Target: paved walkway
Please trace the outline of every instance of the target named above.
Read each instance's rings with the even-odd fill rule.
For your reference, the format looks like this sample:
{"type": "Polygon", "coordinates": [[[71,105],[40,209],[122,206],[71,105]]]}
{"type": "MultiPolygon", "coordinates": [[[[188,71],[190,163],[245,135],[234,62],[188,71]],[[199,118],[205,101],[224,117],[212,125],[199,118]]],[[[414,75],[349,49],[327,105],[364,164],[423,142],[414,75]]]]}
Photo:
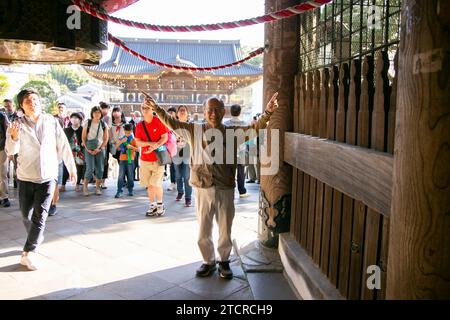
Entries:
{"type": "MultiPolygon", "coordinates": [[[[166,216],[151,218],[144,215],[147,208],[146,192],[140,185],[135,190],[135,196],[114,199],[115,189],[114,181],[110,180],[107,189],[102,196],[85,197],[73,191],[74,187],[68,184],[66,192],[62,193],[57,215],[48,219],[45,240],[39,252],[42,269],[31,273],[18,263],[25,238],[25,231],[22,223],[15,192],[11,191],[11,208],[0,208],[0,299],[178,299],[182,300],[209,299],[219,300],[230,299],[296,299],[282,273],[244,273],[240,257],[233,253],[232,266],[235,276],[230,282],[222,279],[216,274],[208,278],[195,278],[195,271],[201,262],[196,242],[198,228],[193,207],[185,208],[183,204],[175,201],[176,192],[165,192],[166,216]]],[[[237,246],[241,248],[255,242],[257,235],[257,219],[258,184],[247,184],[251,197],[244,199],[235,198],[236,214],[233,229],[233,237],[237,246]]],[[[215,228],[215,242],[218,237],[215,228]]],[[[169,182],[164,182],[165,190],[169,182]]]]}

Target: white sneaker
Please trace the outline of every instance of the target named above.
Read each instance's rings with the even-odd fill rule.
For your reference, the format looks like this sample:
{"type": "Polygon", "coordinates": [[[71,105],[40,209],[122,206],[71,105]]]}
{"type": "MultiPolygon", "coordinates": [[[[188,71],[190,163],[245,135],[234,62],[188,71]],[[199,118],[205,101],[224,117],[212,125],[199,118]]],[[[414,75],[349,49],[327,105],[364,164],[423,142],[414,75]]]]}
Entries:
{"type": "Polygon", "coordinates": [[[35,258],[35,254],[31,252],[29,252],[27,256],[23,255],[22,255],[21,259],[20,264],[26,267],[27,267],[28,270],[33,271],[37,270],[38,268],[36,264],[35,258]]]}
{"type": "Polygon", "coordinates": [[[159,204],[158,203],[157,208],[156,214],[159,216],[161,216],[165,214],[165,208],[164,204],[159,204]]]}
{"type": "Polygon", "coordinates": [[[176,186],[175,183],[171,183],[171,184],[168,188],[167,190],[170,191],[174,191],[176,186]]]}
{"type": "Polygon", "coordinates": [[[245,194],[240,194],[240,198],[246,198],[250,196],[248,193],[243,193],[245,194]]]}
{"type": "Polygon", "coordinates": [[[157,212],[157,205],[155,203],[151,203],[149,208],[146,213],[146,216],[155,216],[157,212]]]}

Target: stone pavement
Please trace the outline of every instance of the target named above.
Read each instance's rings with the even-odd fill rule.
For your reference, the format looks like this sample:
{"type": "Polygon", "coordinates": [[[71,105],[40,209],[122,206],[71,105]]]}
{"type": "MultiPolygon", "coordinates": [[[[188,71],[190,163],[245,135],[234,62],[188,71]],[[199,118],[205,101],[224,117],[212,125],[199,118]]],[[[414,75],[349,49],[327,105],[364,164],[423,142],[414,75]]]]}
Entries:
{"type": "MultiPolygon", "coordinates": [[[[162,217],[144,217],[147,208],[146,191],[138,185],[135,189],[135,196],[115,199],[115,181],[109,180],[107,189],[102,196],[91,195],[87,197],[75,192],[73,185],[67,184],[67,191],[61,194],[57,215],[48,219],[44,242],[39,251],[41,269],[31,272],[19,264],[21,252],[25,239],[25,232],[18,206],[16,192],[11,189],[11,208],[0,208],[0,299],[59,299],[116,300],[131,299],[208,300],[297,299],[281,272],[244,271],[245,266],[260,263],[267,265],[267,259],[255,257],[252,246],[256,248],[258,185],[247,184],[251,197],[244,199],[235,198],[236,214],[233,227],[234,247],[244,255],[233,254],[231,266],[235,275],[233,280],[227,281],[220,278],[217,273],[208,278],[195,278],[195,270],[202,263],[196,242],[198,229],[194,207],[186,208],[180,203],[175,201],[176,192],[165,192],[166,215],[162,217]]],[[[217,233],[215,227],[214,236],[217,244],[217,233]]],[[[169,184],[164,181],[165,190],[169,184]]]]}

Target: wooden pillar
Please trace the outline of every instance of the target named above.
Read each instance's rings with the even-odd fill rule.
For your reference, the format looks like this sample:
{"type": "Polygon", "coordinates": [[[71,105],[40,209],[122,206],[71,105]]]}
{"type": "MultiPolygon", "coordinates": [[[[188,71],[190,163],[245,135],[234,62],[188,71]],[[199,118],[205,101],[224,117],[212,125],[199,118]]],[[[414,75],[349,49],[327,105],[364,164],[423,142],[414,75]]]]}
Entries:
{"type": "MultiPolygon", "coordinates": [[[[298,15],[290,18],[266,24],[265,29],[265,42],[268,47],[264,57],[263,109],[275,91],[278,91],[279,109],[272,115],[269,127],[267,145],[271,145],[270,130],[275,129],[279,130],[279,143],[276,143],[278,150],[268,150],[276,153],[279,158],[279,169],[275,175],[261,175],[261,195],[260,210],[259,239],[265,245],[275,247],[278,243],[278,233],[289,231],[292,178],[292,167],[283,162],[284,142],[284,133],[293,129],[293,114],[295,87],[295,76],[298,72],[299,47],[298,26],[298,15]]],[[[298,4],[297,0],[265,0],[265,12],[269,13],[298,4]]]]}
{"type": "Polygon", "coordinates": [[[394,159],[393,190],[386,295],[386,299],[450,299],[450,34],[449,11],[444,9],[448,4],[448,0],[416,0],[414,1],[402,1],[402,20],[399,55],[399,75],[398,80],[394,159]]]}

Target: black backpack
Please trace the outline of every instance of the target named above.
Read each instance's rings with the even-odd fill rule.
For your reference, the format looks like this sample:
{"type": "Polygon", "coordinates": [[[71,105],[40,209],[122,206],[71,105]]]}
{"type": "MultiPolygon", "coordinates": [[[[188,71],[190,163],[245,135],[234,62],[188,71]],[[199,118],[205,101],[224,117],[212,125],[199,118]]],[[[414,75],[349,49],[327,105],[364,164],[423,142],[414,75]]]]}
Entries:
{"type": "MultiPolygon", "coordinates": [[[[89,119],[88,122],[87,131],[86,135],[90,133],[89,132],[92,122],[92,119],[89,119]]],[[[100,120],[101,125],[103,132],[105,129],[105,127],[106,125],[103,120],[100,120]]]]}

